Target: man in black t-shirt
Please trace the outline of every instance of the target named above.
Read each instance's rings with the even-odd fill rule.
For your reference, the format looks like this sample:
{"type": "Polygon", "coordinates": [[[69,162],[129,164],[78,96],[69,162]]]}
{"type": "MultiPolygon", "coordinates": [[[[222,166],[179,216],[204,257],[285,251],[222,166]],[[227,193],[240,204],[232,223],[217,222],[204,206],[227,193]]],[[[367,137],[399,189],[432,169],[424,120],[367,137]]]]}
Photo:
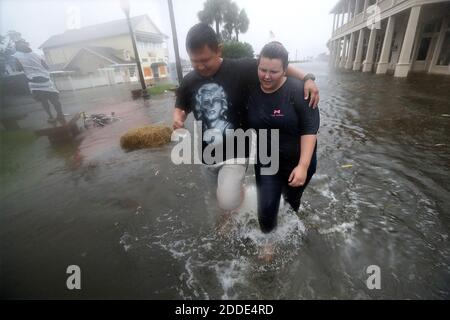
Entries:
{"type": "MultiPolygon", "coordinates": [[[[222,59],[222,46],[218,41],[214,30],[206,24],[200,22],[189,30],[186,40],[186,47],[194,70],[185,76],[177,92],[177,98],[173,118],[173,129],[182,129],[187,116],[192,111],[197,121],[201,121],[202,137],[202,172],[206,180],[208,191],[215,195],[219,207],[228,213],[238,208],[242,204],[244,193],[243,182],[247,165],[245,161],[236,161],[237,158],[246,158],[248,154],[226,153],[227,134],[233,129],[245,128],[244,123],[246,114],[245,106],[248,96],[248,88],[259,83],[257,75],[257,63],[255,59],[222,59]],[[207,150],[212,150],[213,160],[203,157],[207,150]],[[222,149],[224,158],[219,161],[214,155],[222,149]]],[[[306,80],[305,85],[305,99],[311,97],[311,106],[317,106],[319,99],[317,87],[312,80],[306,80]]],[[[290,67],[287,74],[305,81],[305,76],[300,70],[290,67]]]]}

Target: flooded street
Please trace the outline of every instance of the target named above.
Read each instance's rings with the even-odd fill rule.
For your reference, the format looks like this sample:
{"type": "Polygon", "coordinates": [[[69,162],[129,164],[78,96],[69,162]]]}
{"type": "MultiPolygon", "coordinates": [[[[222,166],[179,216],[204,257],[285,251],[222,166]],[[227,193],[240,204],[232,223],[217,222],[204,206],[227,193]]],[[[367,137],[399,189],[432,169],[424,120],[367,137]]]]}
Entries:
{"type": "MultiPolygon", "coordinates": [[[[170,92],[152,98],[147,106],[140,100],[131,100],[128,88],[104,88],[62,93],[63,112],[114,113],[122,120],[104,127],[83,130],[78,143],[53,148],[46,137],[35,138],[32,129],[45,125],[45,114],[36,106],[21,106],[29,115],[19,122],[22,130],[1,132],[0,243],[0,294],[1,298],[125,299],[450,299],[450,77],[412,74],[408,79],[332,70],[324,63],[300,64],[301,69],[315,73],[321,96],[321,125],[318,137],[318,170],[304,194],[299,216],[283,206],[280,211],[278,230],[271,236],[276,245],[276,256],[271,264],[258,260],[257,249],[266,240],[258,227],[253,169],[247,172],[246,199],[229,235],[220,238],[214,230],[216,221],[205,210],[203,184],[198,165],[175,165],[169,160],[173,144],[159,148],[125,152],[120,148],[119,139],[128,129],[151,123],[171,123],[174,95],[170,92]],[[68,265],[80,265],[82,290],[69,291],[66,286],[68,265]],[[379,266],[381,273],[381,290],[369,290],[366,285],[368,266],[379,266]]],[[[191,115],[188,128],[193,128],[191,115]]]]}

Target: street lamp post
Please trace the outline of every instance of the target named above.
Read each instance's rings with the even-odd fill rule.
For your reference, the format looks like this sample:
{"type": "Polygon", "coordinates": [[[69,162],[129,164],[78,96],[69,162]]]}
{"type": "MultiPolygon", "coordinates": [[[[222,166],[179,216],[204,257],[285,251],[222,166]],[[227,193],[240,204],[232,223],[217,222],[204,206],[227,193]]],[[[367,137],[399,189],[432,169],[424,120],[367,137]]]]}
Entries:
{"type": "Polygon", "coordinates": [[[145,100],[146,99],[150,98],[150,95],[146,88],[144,77],[142,70],[139,54],[137,49],[135,37],[131,23],[130,18],[130,5],[128,0],[120,0],[120,4],[122,9],[126,16],[127,22],[129,29],[130,36],[131,38],[135,56],[136,63],[142,88],[142,96],[145,100]]]}

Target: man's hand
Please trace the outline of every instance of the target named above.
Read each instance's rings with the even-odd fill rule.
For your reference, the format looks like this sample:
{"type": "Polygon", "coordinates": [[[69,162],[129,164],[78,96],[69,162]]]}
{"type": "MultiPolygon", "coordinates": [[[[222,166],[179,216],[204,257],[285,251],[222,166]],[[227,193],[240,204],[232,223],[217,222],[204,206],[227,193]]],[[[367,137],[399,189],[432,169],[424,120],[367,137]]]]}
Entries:
{"type": "MultiPolygon", "coordinates": [[[[311,98],[309,105],[311,107],[315,108],[318,106],[319,100],[319,91],[315,83],[311,78],[310,80],[306,80],[304,84],[304,96],[306,101],[309,98],[311,98]]],[[[287,76],[296,78],[300,80],[304,80],[305,76],[305,75],[302,71],[295,67],[290,64],[289,64],[287,68],[286,73],[287,76]]]]}
{"type": "Polygon", "coordinates": [[[173,128],[174,130],[184,128],[184,123],[186,118],[186,114],[185,111],[179,108],[175,108],[175,109],[173,113],[173,128]]]}
{"type": "Polygon", "coordinates": [[[294,187],[304,186],[307,176],[307,172],[308,166],[298,165],[293,170],[289,177],[288,182],[289,186],[294,187]]]}
{"type": "Polygon", "coordinates": [[[309,106],[315,108],[317,107],[320,99],[319,95],[319,91],[314,81],[312,80],[307,80],[304,84],[304,93],[305,99],[306,101],[309,97],[310,99],[309,106]]]}
{"type": "Polygon", "coordinates": [[[173,128],[174,130],[184,128],[184,122],[179,120],[174,120],[173,123],[173,128]]]}

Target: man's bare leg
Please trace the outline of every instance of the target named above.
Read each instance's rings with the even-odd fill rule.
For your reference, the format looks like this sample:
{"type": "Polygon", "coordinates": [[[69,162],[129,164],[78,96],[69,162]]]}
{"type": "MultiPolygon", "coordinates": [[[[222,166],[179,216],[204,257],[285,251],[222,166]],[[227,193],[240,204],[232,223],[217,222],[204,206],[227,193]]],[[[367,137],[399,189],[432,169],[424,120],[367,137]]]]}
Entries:
{"type": "Polygon", "coordinates": [[[245,187],[243,184],[241,187],[240,200],[240,204],[235,208],[231,210],[227,210],[221,209],[221,213],[219,217],[216,229],[219,235],[222,236],[229,234],[231,232],[233,225],[233,217],[238,214],[239,211],[243,204],[245,197],[245,187]]]}
{"type": "Polygon", "coordinates": [[[270,263],[273,261],[275,254],[275,246],[273,242],[271,240],[267,239],[265,243],[261,246],[260,245],[258,256],[259,259],[266,263],[270,263]]]}

